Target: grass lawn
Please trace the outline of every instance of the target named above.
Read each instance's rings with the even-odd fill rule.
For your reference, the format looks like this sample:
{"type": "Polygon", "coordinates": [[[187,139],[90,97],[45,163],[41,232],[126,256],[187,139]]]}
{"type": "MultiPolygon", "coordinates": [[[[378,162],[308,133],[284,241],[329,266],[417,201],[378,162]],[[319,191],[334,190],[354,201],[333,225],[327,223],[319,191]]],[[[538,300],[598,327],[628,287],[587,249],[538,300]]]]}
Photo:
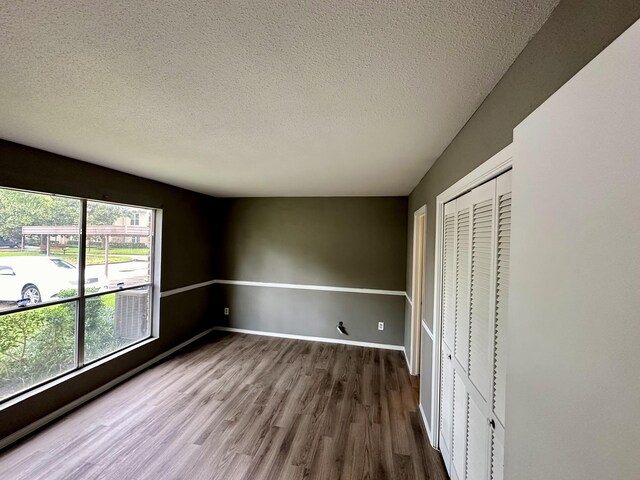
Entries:
{"type": "MultiPolygon", "coordinates": [[[[0,251],[0,257],[17,256],[42,256],[38,251],[0,251]]],[[[69,248],[67,253],[52,252],[52,256],[63,259],[74,265],[78,264],[77,253],[77,249],[75,253],[69,253],[69,248]]],[[[95,254],[92,252],[87,254],[87,265],[99,265],[104,264],[104,253],[103,250],[101,254],[95,254]]],[[[110,251],[109,260],[109,264],[127,262],[132,260],[132,256],[122,255],[112,255],[110,251]]]]}
{"type": "Polygon", "coordinates": [[[21,251],[11,250],[8,250],[4,251],[0,251],[0,257],[17,256],[37,256],[41,254],[37,251],[21,251]]]}
{"type": "MultiPolygon", "coordinates": [[[[87,254],[86,259],[86,265],[99,265],[104,264],[104,254],[98,255],[87,254]]],[[[120,263],[131,261],[133,257],[121,255],[113,255],[109,254],[109,264],[120,263]]],[[[65,260],[77,266],[77,254],[58,254],[60,255],[54,255],[65,260]]]]}
{"type": "MultiPolygon", "coordinates": [[[[110,255],[149,255],[149,248],[110,248],[109,251],[110,255]]],[[[104,249],[89,247],[86,252],[91,255],[104,255],[104,249]]],[[[66,249],[66,253],[77,254],[78,249],[69,247],[66,249]]]]}

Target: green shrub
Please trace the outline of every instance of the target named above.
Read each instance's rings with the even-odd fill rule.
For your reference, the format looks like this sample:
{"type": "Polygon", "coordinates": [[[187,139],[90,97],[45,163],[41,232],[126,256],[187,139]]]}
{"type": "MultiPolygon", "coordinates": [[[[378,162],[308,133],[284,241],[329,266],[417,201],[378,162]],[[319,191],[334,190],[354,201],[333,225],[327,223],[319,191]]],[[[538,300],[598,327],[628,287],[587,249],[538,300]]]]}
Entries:
{"type": "MultiPolygon", "coordinates": [[[[0,398],[58,375],[75,367],[76,302],[72,302],[22,311],[0,316],[0,398]]],[[[114,302],[111,294],[106,296],[94,297],[86,300],[85,313],[85,359],[92,360],[118,349],[131,341],[115,336],[114,321],[114,302]]],[[[72,290],[59,293],[59,298],[67,298],[73,295],[72,290]]]]}
{"type": "Polygon", "coordinates": [[[22,389],[57,375],[73,367],[75,363],[75,304],[62,304],[0,316],[0,396],[22,389]]]}

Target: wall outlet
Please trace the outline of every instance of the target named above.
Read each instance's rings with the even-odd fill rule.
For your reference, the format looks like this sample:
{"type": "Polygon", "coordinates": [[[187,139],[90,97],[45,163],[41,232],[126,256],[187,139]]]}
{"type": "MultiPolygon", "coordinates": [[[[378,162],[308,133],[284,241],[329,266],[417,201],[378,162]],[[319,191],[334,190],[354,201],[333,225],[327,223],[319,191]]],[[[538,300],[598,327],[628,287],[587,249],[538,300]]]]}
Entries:
{"type": "Polygon", "coordinates": [[[229,314],[230,309],[227,307],[225,307],[224,310],[224,315],[226,316],[230,315],[229,314]]]}
{"type": "Polygon", "coordinates": [[[378,322],[378,330],[382,331],[383,329],[384,331],[384,322],[378,322]]]}

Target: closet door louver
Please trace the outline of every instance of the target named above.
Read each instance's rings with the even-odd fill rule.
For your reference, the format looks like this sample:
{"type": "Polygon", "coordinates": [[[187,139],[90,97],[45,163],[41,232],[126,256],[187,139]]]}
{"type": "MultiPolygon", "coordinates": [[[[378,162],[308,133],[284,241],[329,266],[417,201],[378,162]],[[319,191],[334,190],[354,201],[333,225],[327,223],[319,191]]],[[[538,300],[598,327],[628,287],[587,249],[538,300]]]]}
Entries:
{"type": "Polygon", "coordinates": [[[456,303],[456,235],[455,229],[456,225],[456,208],[457,204],[455,200],[445,206],[444,231],[443,272],[443,301],[442,305],[443,315],[443,338],[446,344],[453,350],[454,346],[456,303]]]}
{"type": "Polygon", "coordinates": [[[440,446],[450,477],[456,480],[502,480],[504,459],[506,364],[505,348],[508,314],[507,305],[508,293],[511,213],[511,173],[508,172],[445,205],[443,249],[442,348],[440,398],[440,446]]]}
{"type": "Polygon", "coordinates": [[[497,246],[495,324],[495,340],[493,386],[493,410],[500,423],[505,427],[505,399],[506,377],[506,348],[505,341],[507,332],[508,314],[509,268],[511,229],[511,171],[498,178],[497,191],[498,225],[497,232],[497,246]]]}
{"type": "Polygon", "coordinates": [[[456,284],[455,331],[454,351],[457,360],[462,368],[466,371],[468,367],[469,355],[469,320],[470,264],[470,212],[472,192],[457,199],[456,207],[457,211],[456,218],[456,273],[455,280],[456,284]]]}
{"type": "Polygon", "coordinates": [[[495,180],[473,190],[472,205],[471,273],[469,329],[469,377],[486,401],[489,397],[490,381],[492,369],[493,339],[492,319],[493,315],[491,284],[493,277],[494,205],[495,192],[495,180]]]}

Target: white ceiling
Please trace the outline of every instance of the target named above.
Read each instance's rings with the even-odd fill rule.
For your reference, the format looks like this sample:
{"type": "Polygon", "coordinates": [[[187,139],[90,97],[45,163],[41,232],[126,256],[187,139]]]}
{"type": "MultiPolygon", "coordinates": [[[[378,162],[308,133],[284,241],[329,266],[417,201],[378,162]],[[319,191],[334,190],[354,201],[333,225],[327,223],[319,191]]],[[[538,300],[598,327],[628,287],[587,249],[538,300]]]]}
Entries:
{"type": "Polygon", "coordinates": [[[0,137],[209,194],[225,196],[407,195],[476,109],[552,11],[558,0],[400,0],[270,1],[118,0],[52,1],[26,0],[0,4],[0,137]]]}

